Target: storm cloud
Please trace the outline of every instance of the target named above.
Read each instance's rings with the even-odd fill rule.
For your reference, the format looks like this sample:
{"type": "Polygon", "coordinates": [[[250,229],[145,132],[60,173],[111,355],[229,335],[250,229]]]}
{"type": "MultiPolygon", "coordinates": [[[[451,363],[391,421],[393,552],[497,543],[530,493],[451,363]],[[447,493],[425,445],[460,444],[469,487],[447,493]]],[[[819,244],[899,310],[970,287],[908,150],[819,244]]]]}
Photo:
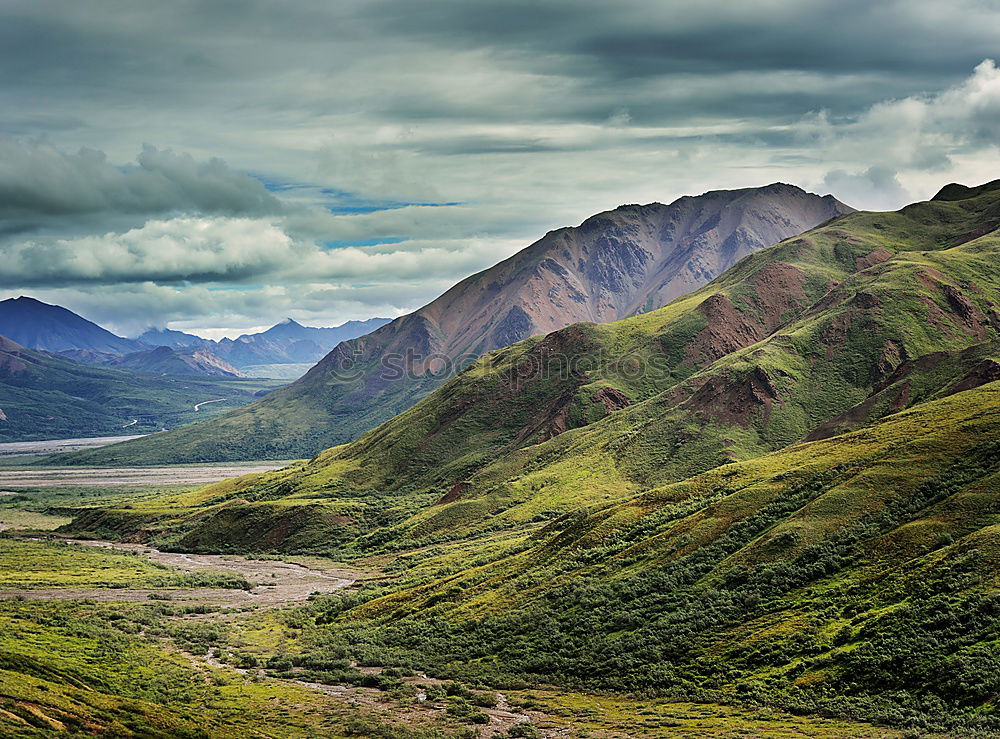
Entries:
{"type": "Polygon", "coordinates": [[[669,201],[684,194],[786,181],[874,210],[928,197],[949,180],[973,184],[998,177],[1000,99],[1000,4],[989,0],[863,2],[683,0],[623,0],[344,1],[180,0],[168,4],[137,0],[9,0],[0,14],[0,292],[49,298],[127,331],[151,323],[233,334],[289,315],[315,325],[404,312],[432,298],[453,281],[496,262],[548,231],[625,202],[669,201]]]}

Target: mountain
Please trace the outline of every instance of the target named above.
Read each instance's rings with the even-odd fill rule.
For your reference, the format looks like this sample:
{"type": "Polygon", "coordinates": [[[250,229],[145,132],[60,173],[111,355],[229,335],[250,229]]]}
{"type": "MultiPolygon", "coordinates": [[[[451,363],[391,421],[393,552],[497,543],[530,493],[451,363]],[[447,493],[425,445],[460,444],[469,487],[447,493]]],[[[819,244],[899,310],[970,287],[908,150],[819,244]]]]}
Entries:
{"type": "MultiPolygon", "coordinates": [[[[582,321],[612,322],[653,309],[709,281],[747,255],[851,210],[831,196],[820,197],[786,184],[775,184],[760,188],[712,192],[664,204],[627,205],[589,218],[578,227],[559,229],[492,268],[464,280],[430,304],[367,335],[339,345],[303,378],[256,404],[212,422],[108,451],[87,460],[141,460],[145,463],[208,460],[283,458],[311,455],[325,447],[350,440],[412,405],[482,353],[582,321]]],[[[220,355],[240,367],[240,363],[221,351],[220,355]]]]}
{"type": "Polygon", "coordinates": [[[936,198],[890,213],[852,213],[750,256],[704,287],[655,311],[611,324],[579,324],[490,353],[402,414],[355,441],[276,472],[230,480],[195,491],[120,508],[83,509],[67,533],[113,535],[188,550],[317,553],[382,566],[391,576],[348,597],[320,598],[297,614],[295,631],[280,649],[313,666],[336,644],[338,657],[423,670],[470,684],[537,686],[662,695],[705,703],[746,704],[871,722],[921,735],[1000,736],[1000,629],[1000,180],[977,188],[948,185],[936,198]]]}
{"type": "Polygon", "coordinates": [[[51,353],[66,359],[84,364],[99,365],[103,366],[112,362],[121,356],[113,353],[95,351],[86,349],[71,349],[51,353]]]}
{"type": "MultiPolygon", "coordinates": [[[[119,355],[82,349],[74,349],[55,352],[58,356],[76,362],[99,366],[106,366],[146,373],[176,375],[195,375],[225,377],[247,377],[243,373],[205,348],[159,345],[154,348],[141,350],[124,355],[119,355]]],[[[204,343],[211,347],[211,342],[204,343]]]]}
{"type": "Polygon", "coordinates": [[[255,334],[244,334],[235,339],[209,340],[194,335],[168,329],[149,329],[136,339],[151,346],[168,346],[175,349],[196,347],[205,349],[238,367],[273,364],[314,363],[327,354],[331,349],[342,341],[352,339],[370,332],[389,322],[387,318],[374,318],[363,321],[350,321],[336,327],[322,328],[304,326],[289,318],[265,331],[255,334]]]}
{"type": "Polygon", "coordinates": [[[141,372],[170,375],[193,375],[242,378],[247,376],[234,367],[205,349],[190,348],[186,349],[175,349],[165,346],[160,346],[153,349],[134,353],[109,361],[108,366],[141,372]]]}
{"type": "Polygon", "coordinates": [[[174,427],[251,402],[259,393],[281,385],[275,381],[196,376],[154,376],[125,369],[82,364],[50,353],[30,350],[0,335],[0,442],[148,433],[174,427]],[[197,404],[205,404],[198,410],[194,409],[197,404]]]}
{"type": "Polygon", "coordinates": [[[165,328],[149,328],[137,337],[136,341],[148,346],[155,347],[164,346],[177,349],[206,346],[216,343],[192,334],[165,328]]]}
{"type": "Polygon", "coordinates": [[[27,348],[57,352],[68,350],[84,350],[118,355],[136,351],[145,348],[140,342],[122,338],[62,307],[44,303],[28,296],[0,301],[0,333],[27,348]]]}
{"type": "MultiPolygon", "coordinates": [[[[179,541],[188,547],[239,541],[240,546],[284,545],[269,534],[275,525],[295,544],[373,546],[365,537],[377,527],[379,540],[413,547],[439,537],[459,537],[542,520],[677,481],[733,461],[751,459],[809,438],[820,439],[862,428],[917,404],[980,386],[1000,377],[1000,241],[993,232],[1000,224],[1000,184],[964,200],[933,200],[890,213],[853,213],[747,257],[708,285],[656,311],[609,324],[578,324],[489,354],[410,409],[360,438],[284,471],[228,483],[205,494],[219,497],[220,507],[177,522],[179,541]],[[308,538],[296,537],[287,516],[309,515],[308,538]],[[327,526],[319,525],[327,505],[340,512],[327,526]]],[[[138,442],[108,447],[125,464],[138,442]]]]}

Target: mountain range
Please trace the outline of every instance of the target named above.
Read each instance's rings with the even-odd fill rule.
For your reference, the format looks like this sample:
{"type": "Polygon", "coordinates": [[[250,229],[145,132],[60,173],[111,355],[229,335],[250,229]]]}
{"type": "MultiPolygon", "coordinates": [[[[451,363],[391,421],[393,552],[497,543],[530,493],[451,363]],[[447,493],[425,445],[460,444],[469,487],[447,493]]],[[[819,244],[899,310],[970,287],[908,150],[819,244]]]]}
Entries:
{"type": "Polygon", "coordinates": [[[31,297],[23,296],[0,301],[0,334],[26,348],[58,353],[71,360],[89,364],[129,367],[142,371],[161,372],[173,369],[185,374],[197,373],[215,376],[222,374],[238,377],[243,374],[236,368],[257,365],[314,363],[342,341],[362,335],[388,323],[390,319],[374,318],[363,321],[350,321],[333,328],[306,327],[289,318],[265,331],[217,341],[170,329],[149,329],[134,339],[123,338],[63,307],[45,303],[31,297]],[[167,347],[180,352],[148,354],[156,347],[167,347]]]}
{"type": "Polygon", "coordinates": [[[242,378],[246,375],[208,350],[197,348],[173,348],[165,346],[159,346],[152,349],[136,352],[108,361],[107,366],[133,370],[138,372],[173,375],[193,375],[242,378]]]}
{"type": "Polygon", "coordinates": [[[351,440],[407,408],[484,353],[579,322],[609,322],[650,311],[710,281],[749,254],[852,210],[829,195],[821,197],[790,185],[777,183],[759,188],[711,192],[695,197],[683,197],[670,204],[628,205],[589,218],[578,227],[557,229],[498,265],[463,280],[433,302],[362,337],[343,342],[298,381],[257,403],[207,423],[87,455],[88,462],[116,461],[162,462],[307,457],[326,447],[351,440]]]}
{"type": "Polygon", "coordinates": [[[416,667],[471,683],[562,686],[660,695],[725,704],[752,704],[952,735],[997,735],[1000,721],[995,709],[1000,573],[1000,180],[977,187],[947,185],[935,198],[892,212],[848,213],[749,255],[706,285],[658,309],[606,324],[579,323],[488,353],[406,411],[354,441],[283,469],[129,505],[82,509],[65,533],[119,537],[188,551],[309,553],[382,565],[393,575],[346,598],[326,597],[299,612],[282,648],[312,666],[335,644],[338,657],[416,667]]]}
{"type": "Polygon", "coordinates": [[[112,358],[119,366],[99,366],[79,363],[55,353],[30,350],[0,335],[0,441],[19,441],[150,433],[221,413],[247,403],[282,384],[278,381],[244,378],[232,368],[188,367],[183,360],[210,365],[212,360],[168,350],[149,350],[112,358]]]}
{"type": "Polygon", "coordinates": [[[268,329],[257,334],[244,334],[234,339],[225,338],[216,341],[169,329],[149,329],[138,336],[136,340],[151,346],[167,346],[175,349],[198,348],[209,352],[238,367],[248,367],[253,365],[315,363],[342,341],[349,340],[373,331],[389,322],[387,318],[374,318],[361,321],[349,321],[337,327],[325,328],[303,326],[290,317],[268,329]]]}
{"type": "Polygon", "coordinates": [[[256,363],[279,365],[321,355],[341,339],[386,323],[384,318],[350,322],[335,328],[308,328],[288,319],[264,332],[216,342],[175,331],[146,332],[140,339],[125,339],[59,305],[51,305],[26,296],[0,302],[0,440],[25,441],[67,437],[110,436],[122,433],[140,434],[167,429],[214,416],[250,402],[285,384],[285,380],[249,380],[245,373],[217,355],[216,350],[256,363]]]}

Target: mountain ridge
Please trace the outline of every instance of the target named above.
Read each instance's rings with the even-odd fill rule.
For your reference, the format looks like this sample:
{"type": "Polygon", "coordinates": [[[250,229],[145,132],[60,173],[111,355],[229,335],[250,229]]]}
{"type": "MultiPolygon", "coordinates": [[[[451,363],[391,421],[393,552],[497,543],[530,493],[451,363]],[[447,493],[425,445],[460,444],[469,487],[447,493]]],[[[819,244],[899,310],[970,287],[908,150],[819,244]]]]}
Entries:
{"type": "Polygon", "coordinates": [[[334,444],[346,442],[407,408],[484,352],[581,321],[607,322],[633,315],[703,284],[746,255],[853,209],[828,196],[814,195],[794,186],[777,183],[768,186],[686,196],[670,204],[628,205],[590,217],[578,226],[554,230],[513,256],[456,284],[429,304],[366,335],[338,345],[300,380],[254,405],[205,425],[131,446],[129,452],[150,462],[305,457],[334,444]]]}
{"type": "MultiPolygon", "coordinates": [[[[203,509],[193,521],[201,532],[185,542],[190,546],[229,540],[223,530],[243,513],[278,517],[269,525],[258,519],[245,547],[274,527],[288,531],[281,518],[290,511],[266,501],[287,499],[322,510],[327,506],[356,512],[312,540],[373,545],[365,536],[378,520],[380,536],[413,546],[432,537],[471,535],[485,526],[518,526],[543,513],[553,515],[647,487],[666,484],[732,461],[752,458],[790,445],[829,425],[829,433],[850,430],[958,387],[971,388],[993,377],[1000,323],[1000,268],[995,267],[1000,241],[991,233],[968,242],[963,236],[1000,210],[1000,194],[988,193],[963,201],[914,204],[894,213],[854,213],[747,257],[710,284],[656,311],[609,324],[577,324],[491,353],[408,410],[350,444],[328,450],[289,470],[225,484],[205,495],[240,496],[246,506],[223,505],[211,516],[203,509]]],[[[136,441],[97,451],[127,451],[136,441]]]]}
{"type": "Polygon", "coordinates": [[[334,327],[308,327],[288,318],[263,331],[253,334],[243,334],[234,339],[212,340],[174,330],[150,328],[138,336],[137,340],[152,346],[165,345],[175,349],[192,348],[203,348],[237,367],[244,367],[263,364],[290,364],[311,363],[320,360],[337,344],[372,331],[387,323],[390,319],[376,317],[360,321],[349,321],[334,327]]]}
{"type": "Polygon", "coordinates": [[[0,334],[28,348],[47,351],[84,350],[114,354],[125,354],[146,348],[140,342],[118,336],[98,325],[61,306],[48,304],[27,296],[0,301],[0,334]]]}
{"type": "Polygon", "coordinates": [[[246,378],[245,374],[208,350],[194,347],[177,349],[165,346],[161,346],[133,353],[109,361],[106,366],[149,373],[176,375],[194,375],[239,378],[246,378]]]}

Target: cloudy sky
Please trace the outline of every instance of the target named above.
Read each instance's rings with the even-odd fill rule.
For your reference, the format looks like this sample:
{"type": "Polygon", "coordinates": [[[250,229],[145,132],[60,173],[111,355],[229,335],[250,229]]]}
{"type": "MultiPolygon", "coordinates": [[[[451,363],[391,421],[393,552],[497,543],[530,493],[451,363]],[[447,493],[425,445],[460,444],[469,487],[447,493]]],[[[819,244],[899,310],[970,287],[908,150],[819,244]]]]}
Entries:
{"type": "Polygon", "coordinates": [[[858,208],[885,209],[930,196],[948,180],[974,184],[1000,177],[1000,31],[1000,0],[744,0],[334,0],[3,0],[0,11],[0,297],[27,294],[62,304],[127,334],[154,323],[220,337],[271,324],[287,315],[313,325],[333,325],[349,319],[398,315],[430,300],[461,277],[495,263],[549,231],[625,202],[669,201],[681,195],[782,181],[836,196],[858,208]]]}

